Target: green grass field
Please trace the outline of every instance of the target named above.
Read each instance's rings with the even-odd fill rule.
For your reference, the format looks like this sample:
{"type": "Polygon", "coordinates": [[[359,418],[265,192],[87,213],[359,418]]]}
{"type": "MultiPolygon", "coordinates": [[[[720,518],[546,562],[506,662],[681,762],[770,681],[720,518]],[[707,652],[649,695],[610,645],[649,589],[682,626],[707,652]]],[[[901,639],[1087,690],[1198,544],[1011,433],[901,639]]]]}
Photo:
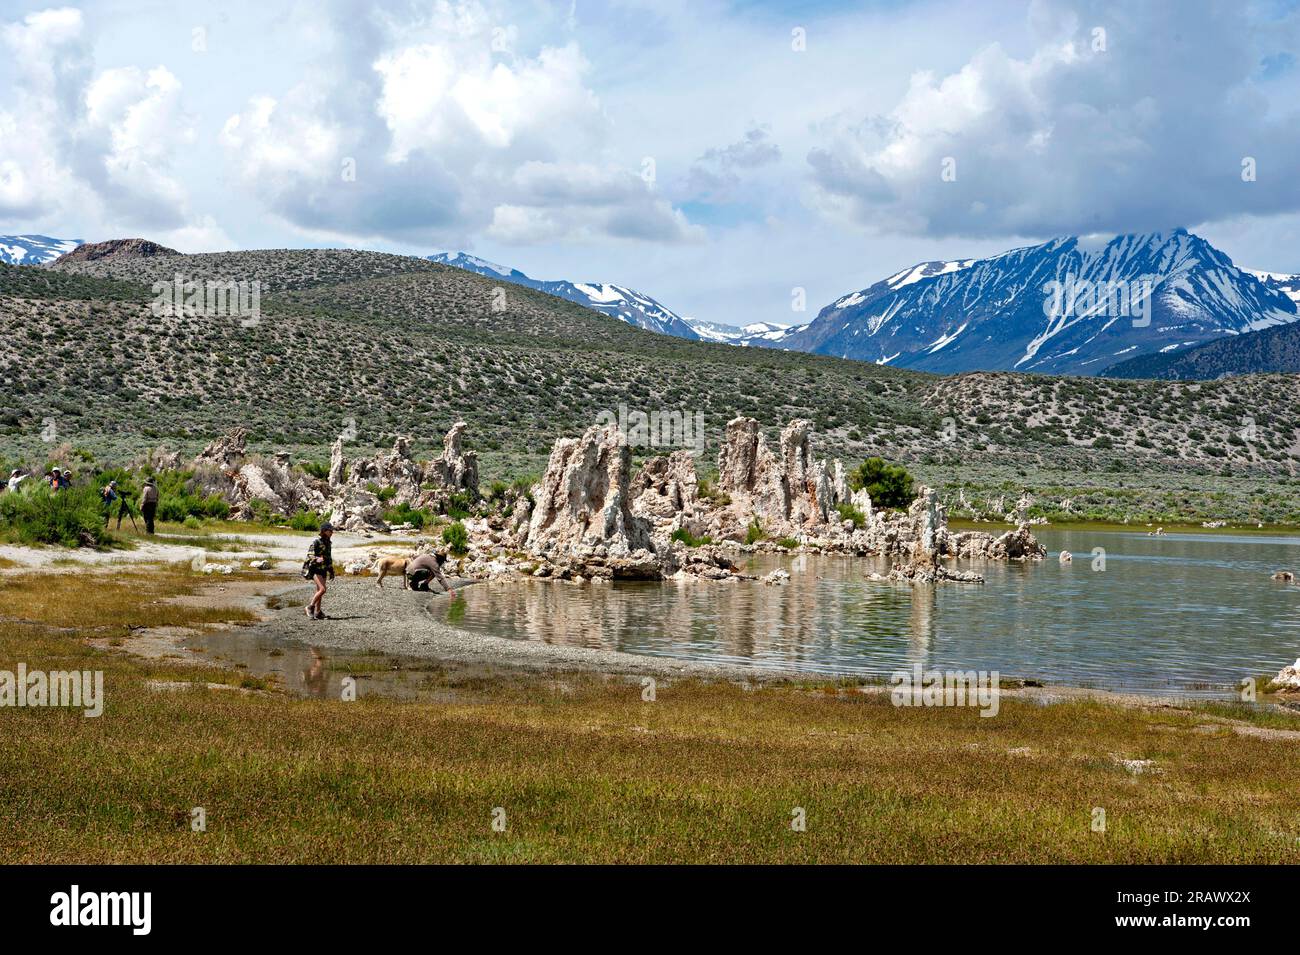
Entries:
{"type": "Polygon", "coordinates": [[[365,697],[353,702],[293,698],[244,673],[145,660],[89,648],[88,636],[129,647],[142,624],[206,625],[247,622],[248,612],[173,599],[209,585],[180,568],[154,568],[85,586],[75,577],[9,575],[0,590],[0,668],[104,669],[107,707],[99,719],[56,709],[0,709],[0,826],[9,862],[1300,862],[1300,741],[1285,734],[1300,718],[1268,714],[1257,721],[1284,730],[1279,739],[1240,735],[1224,719],[1244,716],[1238,709],[1142,709],[1085,701],[1044,706],[1008,698],[991,720],[971,709],[895,709],[886,697],[831,684],[746,689],[723,683],[661,684],[655,702],[642,702],[640,683],[593,675],[472,677],[437,668],[428,674],[455,702],[409,703],[365,697]],[[158,690],[150,681],[197,682],[194,690],[158,690]],[[1123,759],[1154,761],[1139,775],[1121,765],[1123,759]],[[1093,809],[1105,809],[1106,832],[1092,831],[1093,809]],[[192,831],[192,811],[206,813],[206,832],[192,831]],[[797,808],[804,811],[805,832],[790,827],[797,808]]]}

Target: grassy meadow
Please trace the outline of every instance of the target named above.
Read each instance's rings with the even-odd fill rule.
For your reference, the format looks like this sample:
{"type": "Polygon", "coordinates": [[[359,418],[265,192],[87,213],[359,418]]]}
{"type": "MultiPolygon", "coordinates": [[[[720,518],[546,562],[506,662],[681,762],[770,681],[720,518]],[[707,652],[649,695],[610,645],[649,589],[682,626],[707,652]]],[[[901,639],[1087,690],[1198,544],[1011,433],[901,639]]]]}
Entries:
{"type": "Polygon", "coordinates": [[[1048,705],[1006,698],[994,719],[967,709],[906,709],[842,683],[782,685],[748,689],[725,683],[661,683],[654,702],[643,702],[640,683],[591,673],[535,676],[504,671],[490,678],[443,668],[428,673],[452,702],[412,703],[366,697],[353,702],[296,698],[250,673],[94,649],[88,639],[129,651],[144,626],[247,625],[251,611],[213,603],[216,583],[175,565],[99,574],[6,573],[0,580],[0,669],[102,669],[107,703],[99,719],[62,709],[0,709],[0,821],[8,862],[751,862],[1300,862],[1300,762],[1295,759],[1300,717],[1223,706],[1147,709],[1084,700],[1048,705]],[[192,811],[204,809],[207,831],[192,830],[192,811]],[[1093,831],[1094,808],[1105,809],[1105,832],[1093,831]],[[1152,760],[1138,773],[1121,760],[1152,760]],[[1233,729],[1255,722],[1258,736],[1233,729]],[[802,808],[805,831],[791,827],[802,808]]]}

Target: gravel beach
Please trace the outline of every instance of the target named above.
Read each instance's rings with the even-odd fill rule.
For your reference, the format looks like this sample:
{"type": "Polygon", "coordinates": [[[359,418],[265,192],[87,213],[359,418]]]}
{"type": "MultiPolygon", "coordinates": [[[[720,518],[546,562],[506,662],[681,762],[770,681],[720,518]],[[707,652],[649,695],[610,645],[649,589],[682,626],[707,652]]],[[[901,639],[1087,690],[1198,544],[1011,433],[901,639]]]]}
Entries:
{"type": "MultiPolygon", "coordinates": [[[[278,640],[341,650],[382,652],[441,661],[544,673],[570,672],[576,670],[661,677],[721,679],[758,683],[775,683],[809,678],[798,672],[669,660],[623,652],[556,645],[462,632],[440,621],[426,609],[434,602],[451,599],[444,593],[425,593],[401,589],[400,584],[376,588],[372,578],[338,578],[331,585],[323,603],[328,619],[321,621],[308,620],[302,609],[313,590],[309,585],[293,586],[277,592],[270,600],[277,608],[256,628],[259,635],[278,640]]],[[[453,590],[473,584],[472,580],[453,580],[453,590]]]]}

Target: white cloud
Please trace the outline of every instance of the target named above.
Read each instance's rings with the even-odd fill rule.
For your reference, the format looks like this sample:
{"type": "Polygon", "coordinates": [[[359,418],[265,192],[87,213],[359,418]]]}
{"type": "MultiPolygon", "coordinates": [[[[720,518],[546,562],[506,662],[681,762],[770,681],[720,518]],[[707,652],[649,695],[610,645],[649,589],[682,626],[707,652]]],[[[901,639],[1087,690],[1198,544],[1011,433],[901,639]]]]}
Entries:
{"type": "Polygon", "coordinates": [[[186,189],[172,170],[178,150],[193,142],[192,120],[183,112],[181,82],[164,65],[146,69],[130,66],[96,72],[82,14],[73,8],[40,11],[3,27],[0,38],[9,54],[16,84],[0,118],[0,212],[18,221],[74,220],[91,229],[141,230],[184,235],[186,230],[211,233],[212,223],[202,224],[189,209],[186,189]]]}
{"type": "Polygon", "coordinates": [[[1260,62],[1274,40],[1229,5],[1197,4],[1192,17],[1183,3],[1124,4],[1099,2],[1070,5],[1047,0],[1031,7],[1030,23],[1039,41],[1033,54],[1016,58],[996,43],[982,48],[960,69],[940,78],[927,71],[915,74],[905,95],[887,115],[858,120],[839,115],[827,124],[827,141],[809,152],[818,201],[827,210],[882,229],[937,236],[1044,235],[1094,231],[1129,231],[1191,224],[1240,213],[1274,213],[1300,207],[1300,181],[1290,172],[1300,146],[1300,115],[1269,116],[1259,82],[1260,62]],[[1242,182],[1241,163],[1248,156],[1257,162],[1258,181],[1242,182]]]}
{"type": "Polygon", "coordinates": [[[281,96],[259,96],[226,122],[222,138],[239,181],[272,211],[295,226],[324,236],[455,246],[477,232],[511,243],[619,238],[683,241],[696,234],[681,214],[637,176],[602,157],[610,142],[611,124],[584,78],[589,67],[576,43],[543,47],[532,57],[513,52],[520,39],[516,27],[503,28],[477,3],[441,4],[427,23],[394,22],[344,35],[354,24],[330,17],[326,24],[336,37],[328,70],[322,65],[281,96]]]}
{"type": "Polygon", "coordinates": [[[685,188],[688,195],[710,202],[726,201],[734,197],[741,182],[741,174],[776,163],[781,159],[781,149],[772,137],[770,127],[763,125],[750,126],[741,139],[724,147],[713,147],[705,151],[690,167],[685,188]]]}

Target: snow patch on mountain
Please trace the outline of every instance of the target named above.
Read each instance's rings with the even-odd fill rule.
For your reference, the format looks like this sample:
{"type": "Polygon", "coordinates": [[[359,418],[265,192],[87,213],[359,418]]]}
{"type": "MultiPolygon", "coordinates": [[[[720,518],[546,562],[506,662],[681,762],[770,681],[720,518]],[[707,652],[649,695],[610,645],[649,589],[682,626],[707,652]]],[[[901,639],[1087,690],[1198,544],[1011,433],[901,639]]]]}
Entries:
{"type": "Polygon", "coordinates": [[[446,252],[428,256],[428,260],[530,288],[565,299],[644,329],[681,338],[696,340],[704,337],[684,318],[647,295],[626,287],[607,283],[593,282],[576,283],[564,280],[551,281],[534,279],[519,270],[500,265],[463,252],[446,252]]]}
{"type": "Polygon", "coordinates": [[[9,235],[0,237],[0,261],[13,265],[41,265],[51,261],[83,244],[81,239],[59,239],[41,235],[9,235]]]}

